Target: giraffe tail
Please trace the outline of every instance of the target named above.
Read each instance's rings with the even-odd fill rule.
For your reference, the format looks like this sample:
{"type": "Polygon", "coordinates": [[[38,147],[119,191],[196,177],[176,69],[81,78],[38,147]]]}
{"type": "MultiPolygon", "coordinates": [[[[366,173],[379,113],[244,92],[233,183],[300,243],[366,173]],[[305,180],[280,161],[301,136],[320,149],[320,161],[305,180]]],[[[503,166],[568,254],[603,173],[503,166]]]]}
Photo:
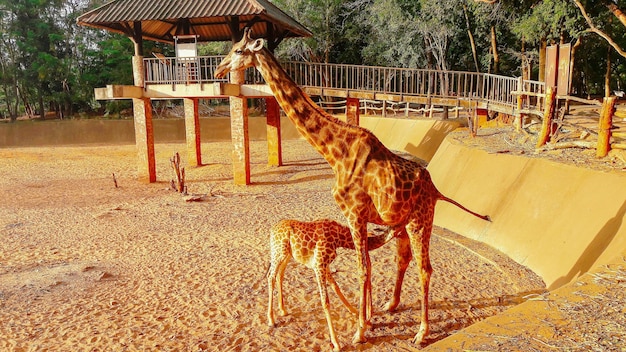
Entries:
{"type": "Polygon", "coordinates": [[[443,195],[439,192],[439,199],[450,203],[471,214],[477,217],[486,221],[492,222],[491,217],[488,215],[482,215],[472,211],[468,209],[456,201],[443,195]]]}

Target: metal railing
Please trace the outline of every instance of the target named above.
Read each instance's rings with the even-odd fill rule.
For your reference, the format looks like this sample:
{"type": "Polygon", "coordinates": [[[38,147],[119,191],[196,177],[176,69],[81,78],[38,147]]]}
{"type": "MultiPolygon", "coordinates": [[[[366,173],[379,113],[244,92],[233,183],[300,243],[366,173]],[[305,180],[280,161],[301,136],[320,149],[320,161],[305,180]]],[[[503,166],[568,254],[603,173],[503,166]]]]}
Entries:
{"type": "MultiPolygon", "coordinates": [[[[543,99],[539,96],[545,93],[544,83],[535,81],[522,81],[517,78],[481,73],[457,71],[448,71],[370,66],[289,61],[281,64],[298,85],[305,87],[321,88],[390,94],[402,96],[415,96],[458,99],[467,99],[507,108],[513,111],[517,108],[517,96],[511,93],[522,91],[531,93],[524,101],[524,110],[541,110],[543,99]]],[[[224,56],[206,56],[190,58],[144,58],[145,84],[181,84],[222,82],[228,79],[214,79],[214,72],[224,56]]],[[[245,76],[245,84],[263,84],[264,82],[257,70],[248,69],[245,76]]]]}

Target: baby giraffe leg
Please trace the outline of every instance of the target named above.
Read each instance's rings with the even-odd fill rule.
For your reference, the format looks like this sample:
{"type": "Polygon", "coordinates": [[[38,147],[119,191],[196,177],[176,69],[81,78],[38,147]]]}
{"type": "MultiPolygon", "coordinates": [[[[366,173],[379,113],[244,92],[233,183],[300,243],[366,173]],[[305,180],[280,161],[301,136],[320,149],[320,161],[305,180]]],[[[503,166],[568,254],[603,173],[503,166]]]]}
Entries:
{"type": "Polygon", "coordinates": [[[340,349],[339,345],[337,341],[330,313],[330,307],[328,294],[327,290],[326,279],[329,275],[328,269],[324,270],[315,270],[316,274],[322,307],[323,307],[329,330],[330,339],[333,346],[333,351],[339,351],[340,349]]]}
{"type": "Polygon", "coordinates": [[[278,283],[278,295],[277,299],[278,303],[278,310],[280,315],[283,316],[288,315],[284,305],[283,286],[283,282],[285,270],[287,266],[289,257],[287,257],[284,261],[280,263],[278,270],[278,274],[277,276],[278,280],[277,285],[278,283]]]}
{"type": "Polygon", "coordinates": [[[268,325],[272,327],[276,325],[273,307],[274,290],[278,278],[278,301],[279,311],[282,316],[286,314],[284,307],[282,292],[282,281],[284,273],[289,257],[283,253],[271,253],[273,254],[267,279],[268,283],[268,292],[269,296],[267,317],[268,321],[268,325]]]}
{"type": "Polygon", "coordinates": [[[358,314],[358,310],[352,306],[342,293],[338,285],[331,274],[329,273],[327,279],[328,277],[328,280],[331,284],[335,292],[338,296],[346,308],[352,313],[356,315],[358,314]]]}

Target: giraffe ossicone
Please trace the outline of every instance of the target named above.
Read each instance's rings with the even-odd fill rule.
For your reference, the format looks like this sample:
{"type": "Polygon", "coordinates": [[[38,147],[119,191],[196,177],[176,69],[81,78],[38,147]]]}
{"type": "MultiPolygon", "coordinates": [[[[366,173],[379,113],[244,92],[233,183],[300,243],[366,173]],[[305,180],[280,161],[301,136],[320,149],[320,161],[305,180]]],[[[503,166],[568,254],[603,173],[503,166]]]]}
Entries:
{"type": "Polygon", "coordinates": [[[429,246],[433,223],[435,203],[439,200],[447,201],[484,220],[490,220],[488,216],[477,214],[441,194],[434,185],[427,169],[416,162],[405,159],[386,148],[374,134],[364,128],[348,124],[330,115],[317,106],[288,75],[273,55],[264,46],[263,39],[252,39],[246,28],[243,38],[235,44],[217,68],[215,74],[219,79],[231,71],[240,71],[254,66],[264,78],[282,109],[301,134],[325,159],[331,167],[335,176],[332,194],[347,220],[356,252],[359,280],[359,320],[353,343],[365,342],[365,330],[371,317],[371,264],[368,251],[367,230],[368,223],[390,226],[399,231],[397,247],[397,260],[398,268],[393,297],[387,306],[392,311],[399,303],[404,274],[411,258],[415,257],[419,272],[422,291],[420,327],[413,340],[416,344],[422,342],[429,331],[428,314],[429,288],[432,271],[429,255],[429,246]]]}

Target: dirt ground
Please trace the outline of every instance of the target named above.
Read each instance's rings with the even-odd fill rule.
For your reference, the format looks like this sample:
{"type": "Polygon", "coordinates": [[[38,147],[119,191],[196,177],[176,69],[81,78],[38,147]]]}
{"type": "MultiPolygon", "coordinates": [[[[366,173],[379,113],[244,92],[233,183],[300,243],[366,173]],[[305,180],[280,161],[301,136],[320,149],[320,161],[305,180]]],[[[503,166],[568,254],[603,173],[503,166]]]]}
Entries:
{"type": "MultiPolygon", "coordinates": [[[[328,164],[303,140],[288,140],[283,143],[285,167],[267,167],[266,142],[251,142],[252,186],[233,186],[230,143],[203,143],[204,167],[186,168],[188,192],[201,198],[194,202],[169,189],[169,157],[185,150],[184,144],[156,144],[158,183],[143,184],[136,181],[136,153],[133,145],[26,148],[0,149],[0,241],[0,351],[139,351],[323,351],[332,349],[312,270],[290,263],[285,276],[286,305],[290,315],[278,318],[278,327],[269,329],[266,322],[267,296],[266,273],[269,259],[268,232],[271,225],[284,218],[304,220],[327,218],[345,222],[329,191],[334,178],[328,164]]],[[[545,292],[545,285],[537,275],[490,247],[436,227],[431,244],[433,267],[430,308],[431,333],[421,347],[410,343],[420,324],[418,275],[412,263],[405,280],[401,303],[396,313],[381,311],[391,294],[395,277],[395,241],[372,253],[374,318],[372,328],[366,334],[368,343],[351,345],[357,322],[334,294],[330,294],[336,331],[343,350],[400,351],[416,350],[442,339],[470,325],[545,292]]],[[[347,298],[356,304],[357,283],[355,254],[343,249],[331,267],[347,298]]]]}

